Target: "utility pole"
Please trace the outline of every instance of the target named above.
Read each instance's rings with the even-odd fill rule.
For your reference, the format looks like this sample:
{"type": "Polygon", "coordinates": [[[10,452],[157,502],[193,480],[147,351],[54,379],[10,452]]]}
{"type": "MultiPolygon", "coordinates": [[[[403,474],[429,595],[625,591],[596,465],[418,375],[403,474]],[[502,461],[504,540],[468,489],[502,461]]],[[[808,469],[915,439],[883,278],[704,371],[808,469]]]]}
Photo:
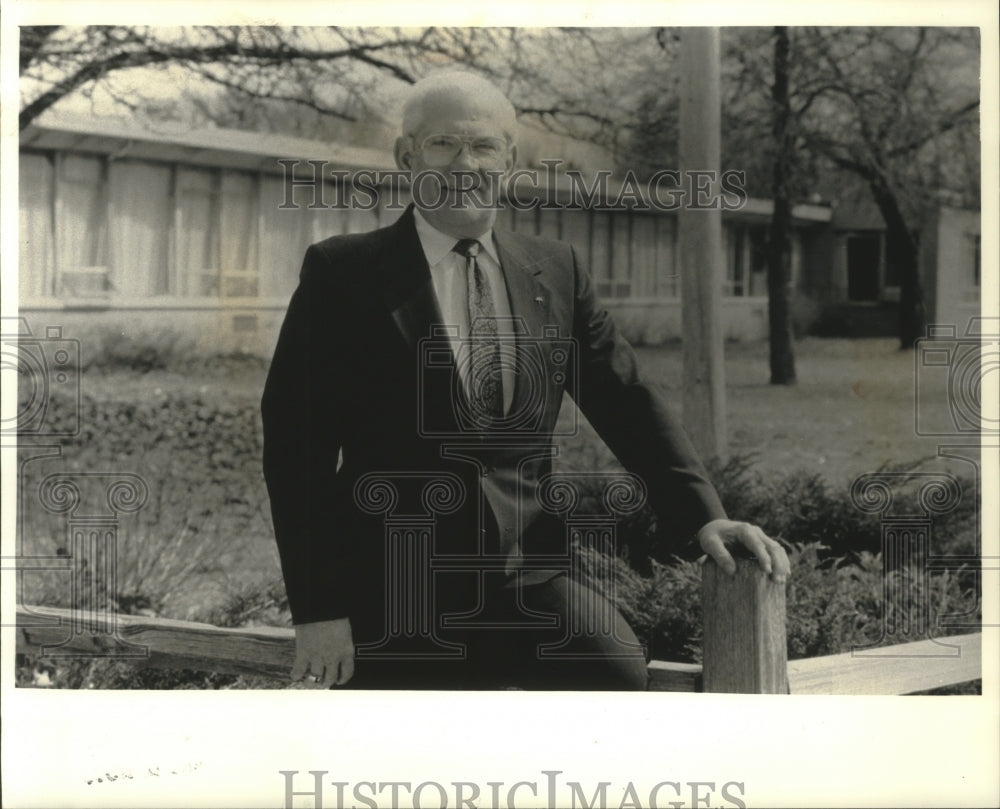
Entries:
{"type": "Polygon", "coordinates": [[[692,172],[713,172],[711,181],[700,180],[707,192],[690,194],[679,211],[678,232],[681,269],[683,348],[683,421],[692,442],[703,459],[724,459],[727,452],[723,337],[721,319],[721,293],[723,270],[721,211],[719,207],[720,135],[720,97],[719,32],[717,28],[681,28],[679,150],[680,168],[688,189],[692,189],[692,172]]]}

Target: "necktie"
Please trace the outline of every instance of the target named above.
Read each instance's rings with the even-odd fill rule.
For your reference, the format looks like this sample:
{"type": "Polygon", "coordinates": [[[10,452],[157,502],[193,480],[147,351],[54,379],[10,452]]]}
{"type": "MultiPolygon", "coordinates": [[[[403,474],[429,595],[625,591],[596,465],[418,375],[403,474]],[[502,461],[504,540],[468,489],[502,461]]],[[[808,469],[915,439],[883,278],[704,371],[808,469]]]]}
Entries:
{"type": "Polygon", "coordinates": [[[481,244],[475,239],[461,239],[452,250],[465,257],[468,282],[468,298],[470,331],[467,380],[469,388],[469,401],[474,419],[480,427],[485,427],[503,415],[502,367],[494,298],[489,283],[477,260],[481,244]]]}

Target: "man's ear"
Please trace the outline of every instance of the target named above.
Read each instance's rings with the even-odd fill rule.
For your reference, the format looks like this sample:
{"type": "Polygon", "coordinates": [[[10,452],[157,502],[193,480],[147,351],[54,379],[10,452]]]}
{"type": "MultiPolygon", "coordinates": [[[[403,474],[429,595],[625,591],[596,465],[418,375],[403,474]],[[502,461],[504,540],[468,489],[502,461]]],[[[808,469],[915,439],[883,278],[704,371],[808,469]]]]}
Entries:
{"type": "Polygon", "coordinates": [[[410,138],[406,136],[401,136],[395,141],[394,150],[394,156],[397,167],[401,170],[410,170],[412,154],[410,150],[410,138]]]}

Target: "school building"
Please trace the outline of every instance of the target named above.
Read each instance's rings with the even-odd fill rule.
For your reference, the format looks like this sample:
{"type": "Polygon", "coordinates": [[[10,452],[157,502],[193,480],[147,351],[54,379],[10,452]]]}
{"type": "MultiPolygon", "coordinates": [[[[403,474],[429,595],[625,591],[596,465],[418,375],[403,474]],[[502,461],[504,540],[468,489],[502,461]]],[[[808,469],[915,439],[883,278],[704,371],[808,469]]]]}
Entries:
{"type": "MultiPolygon", "coordinates": [[[[21,132],[19,178],[20,226],[19,263],[19,312],[33,325],[59,324],[70,337],[103,329],[129,336],[151,333],[177,333],[197,351],[270,354],[307,245],[331,235],[368,230],[393,221],[402,211],[387,189],[379,189],[368,208],[335,205],[345,188],[331,172],[347,177],[364,170],[393,169],[391,156],[383,151],[266,134],[220,129],[193,131],[163,124],[156,131],[115,122],[48,114],[21,132]],[[313,188],[289,185],[288,166],[296,162],[297,177],[311,176],[312,161],[322,161],[326,179],[313,206],[313,188]]],[[[500,226],[570,240],[587,261],[603,301],[629,339],[649,345],[681,337],[676,213],[662,210],[519,210],[509,207],[501,212],[500,226]]],[[[885,271],[883,225],[876,212],[811,205],[795,206],[792,264],[793,309],[799,330],[839,323],[851,334],[894,333],[898,280],[885,271]]],[[[969,317],[979,313],[979,212],[942,208],[930,232],[922,234],[921,267],[931,322],[955,323],[962,333],[969,317]]],[[[755,341],[767,337],[766,238],[772,207],[768,200],[749,199],[742,208],[723,212],[725,263],[723,322],[726,339],[755,341]]]]}

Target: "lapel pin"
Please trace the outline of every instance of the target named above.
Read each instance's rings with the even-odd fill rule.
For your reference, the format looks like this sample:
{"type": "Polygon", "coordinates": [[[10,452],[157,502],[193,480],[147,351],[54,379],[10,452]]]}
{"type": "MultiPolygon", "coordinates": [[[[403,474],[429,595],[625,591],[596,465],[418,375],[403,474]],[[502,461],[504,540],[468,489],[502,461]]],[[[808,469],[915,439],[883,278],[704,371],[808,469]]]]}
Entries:
{"type": "Polygon", "coordinates": [[[540,297],[535,297],[534,299],[537,304],[542,305],[544,304],[544,300],[543,297],[538,296],[540,297]]]}

